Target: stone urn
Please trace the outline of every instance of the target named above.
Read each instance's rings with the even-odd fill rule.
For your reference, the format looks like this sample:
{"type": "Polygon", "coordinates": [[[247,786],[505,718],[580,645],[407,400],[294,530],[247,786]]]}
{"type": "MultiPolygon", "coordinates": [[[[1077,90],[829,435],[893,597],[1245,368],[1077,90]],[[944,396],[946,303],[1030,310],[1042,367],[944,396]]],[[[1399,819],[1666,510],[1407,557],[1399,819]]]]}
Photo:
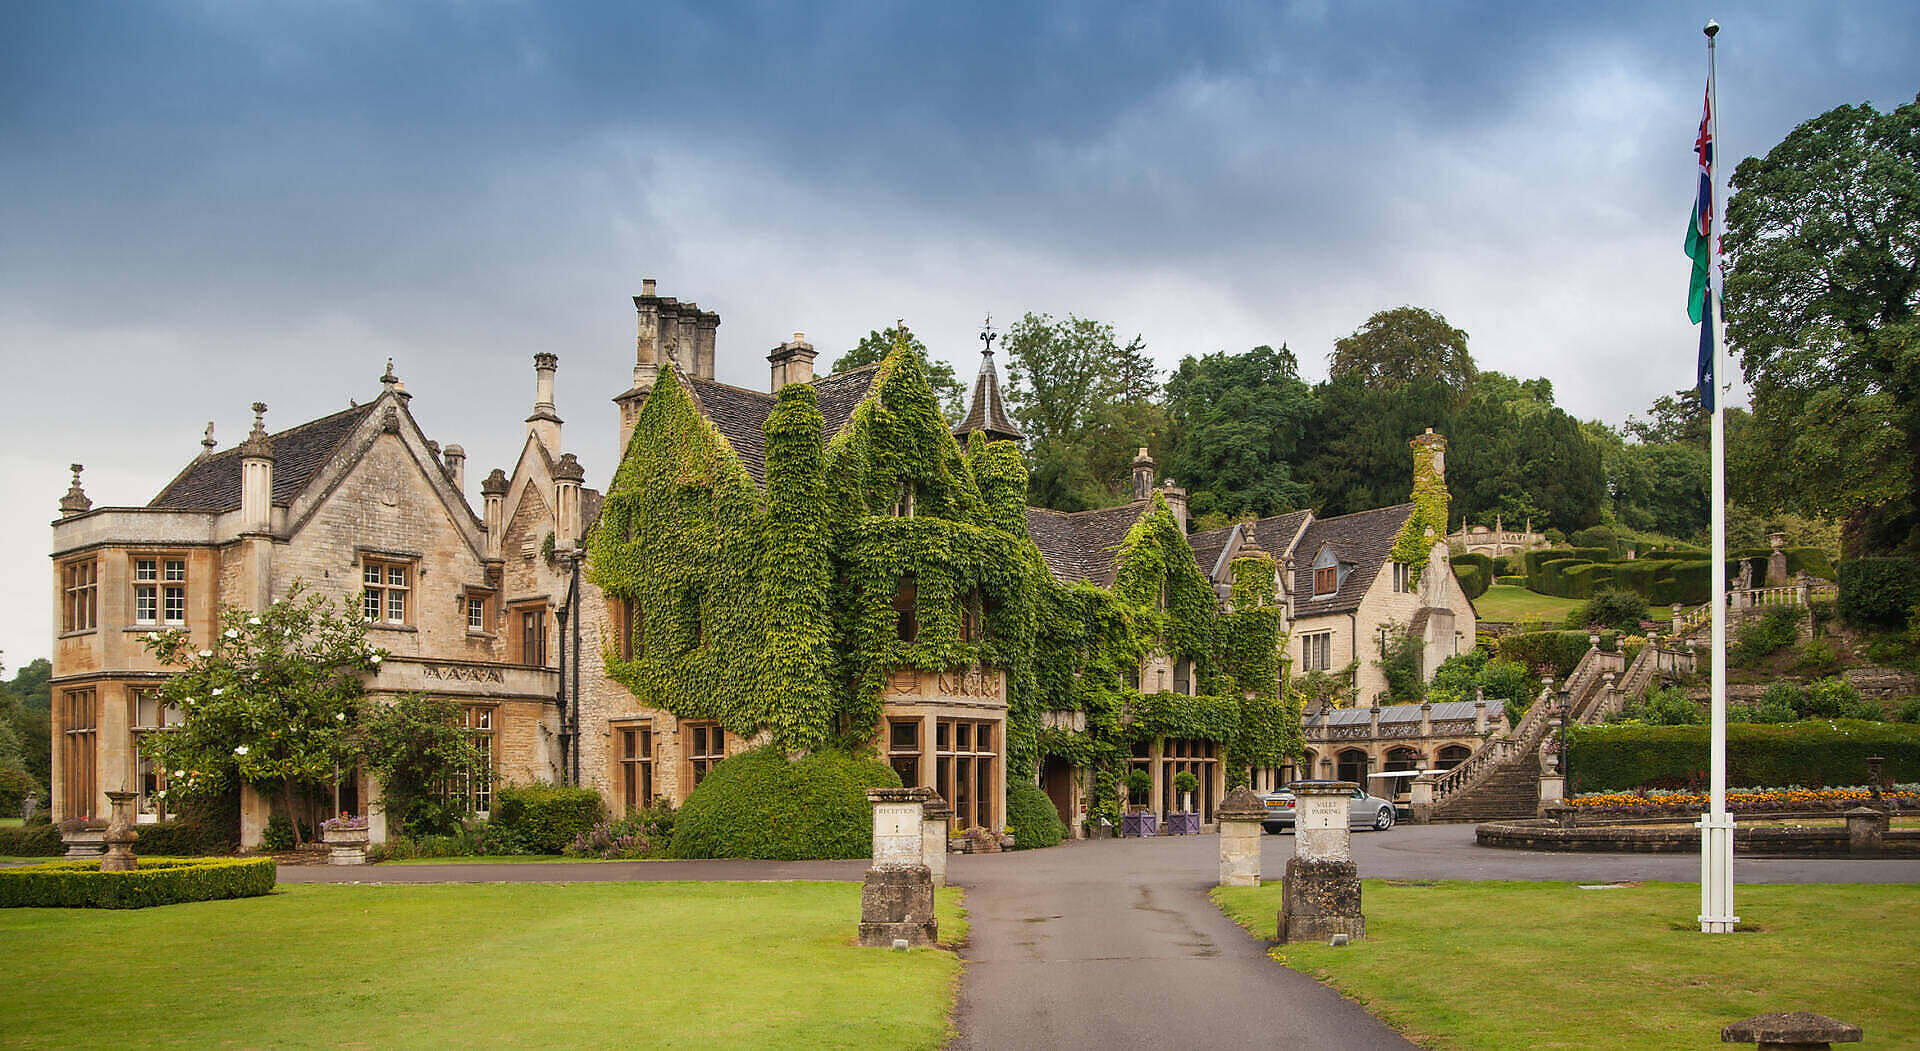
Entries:
{"type": "Polygon", "coordinates": [[[139,837],[133,826],[133,804],[137,797],[136,792],[112,791],[106,793],[111,805],[111,815],[107,828],[101,837],[106,849],[101,861],[101,872],[130,872],[136,870],[137,862],[131,844],[139,837]]]}
{"type": "Polygon", "coordinates": [[[366,865],[366,849],[369,843],[369,830],[366,818],[343,817],[329,820],[323,824],[322,837],[328,849],[328,865],[366,865]]]}

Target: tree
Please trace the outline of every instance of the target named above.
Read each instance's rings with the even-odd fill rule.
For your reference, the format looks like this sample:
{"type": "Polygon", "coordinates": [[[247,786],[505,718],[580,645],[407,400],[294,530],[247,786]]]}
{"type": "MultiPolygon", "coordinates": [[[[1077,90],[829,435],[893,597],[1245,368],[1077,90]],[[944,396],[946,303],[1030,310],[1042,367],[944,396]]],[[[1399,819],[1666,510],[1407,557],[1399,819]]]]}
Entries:
{"type": "Polygon", "coordinates": [[[1008,356],[1008,402],[1015,419],[1027,436],[1031,465],[1030,498],[1045,507],[1073,510],[1110,504],[1124,492],[1130,473],[1127,466],[1140,445],[1158,445],[1165,426],[1165,411],[1153,400],[1159,392],[1153,363],[1140,336],[1120,346],[1112,326],[1071,315],[1063,321],[1030,312],[1008,329],[1004,343],[1008,356]]]}
{"type": "Polygon", "coordinates": [[[1883,115],[1867,104],[1837,107],[1796,127],[1763,158],[1748,158],[1735,169],[1727,210],[1725,311],[1728,337],[1752,386],[1756,463],[1764,467],[1755,495],[1770,507],[1849,516],[1855,545],[1869,549],[1920,548],[1920,326],[1915,323],[1920,300],[1920,102],[1920,98],[1883,115]]]}
{"type": "Polygon", "coordinates": [[[183,720],[177,730],[146,735],[141,747],[168,775],[168,795],[211,796],[243,783],[268,792],[278,789],[290,813],[297,789],[330,782],[340,768],[352,766],[358,756],[354,728],[362,691],[361,675],[376,668],[385,654],[366,643],[364,625],[349,599],[334,604],[295,581],[286,598],[258,612],[225,606],[220,613],[221,630],[210,649],[196,649],[187,631],[149,632],[145,647],[163,664],[181,669],[159,688],[163,704],[179,709],[183,720]]]}
{"type": "Polygon", "coordinates": [[[462,777],[487,776],[473,735],[463,726],[462,710],[451,702],[412,694],[390,704],[372,706],[360,721],[359,746],[366,769],[380,777],[383,807],[397,830],[412,835],[448,834],[456,830],[466,814],[466,794],[449,794],[449,782],[462,777]]]}
{"type": "Polygon", "coordinates": [[[1678,443],[1704,450],[1709,447],[1709,414],[1701,409],[1697,389],[1687,389],[1657,398],[1650,408],[1646,420],[1631,416],[1622,429],[1639,442],[1650,444],[1678,443]]]}
{"type": "Polygon", "coordinates": [[[47,799],[43,788],[50,784],[51,770],[51,666],[47,658],[37,658],[19,669],[11,680],[0,684],[0,721],[8,725],[17,741],[20,767],[42,790],[40,798],[47,799]]]}
{"type": "Polygon", "coordinates": [[[1472,388],[1477,371],[1467,348],[1467,333],[1448,324],[1442,315],[1424,308],[1405,306],[1377,312],[1352,334],[1337,341],[1330,357],[1330,377],[1357,376],[1368,388],[1389,389],[1417,380],[1437,381],[1463,400],[1472,388]]]}
{"type": "Polygon", "coordinates": [[[1264,344],[1238,356],[1218,353],[1185,358],[1166,385],[1166,405],[1171,434],[1169,464],[1175,476],[1188,482],[1192,515],[1265,516],[1293,510],[1308,501],[1309,491],[1291,471],[1314,413],[1313,391],[1299,376],[1296,358],[1284,345],[1278,352],[1264,344]]]}
{"type": "Polygon", "coordinates": [[[893,326],[883,330],[872,330],[857,343],[854,348],[836,359],[831,366],[834,372],[875,364],[883,360],[897,339],[903,339],[918,357],[929,385],[933,388],[950,423],[959,423],[965,410],[966,390],[956,377],[955,370],[949,363],[930,361],[926,346],[904,326],[893,326]]]}

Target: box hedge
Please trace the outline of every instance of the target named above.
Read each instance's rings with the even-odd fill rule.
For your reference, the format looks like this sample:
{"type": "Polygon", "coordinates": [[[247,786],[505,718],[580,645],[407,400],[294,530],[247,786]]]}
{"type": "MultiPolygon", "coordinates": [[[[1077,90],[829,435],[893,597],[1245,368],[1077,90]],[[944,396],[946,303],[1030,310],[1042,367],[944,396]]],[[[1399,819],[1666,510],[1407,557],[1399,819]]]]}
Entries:
{"type": "Polygon", "coordinates": [[[1615,556],[1611,548],[1607,547],[1577,546],[1571,549],[1572,557],[1583,561],[1594,562],[1611,562],[1615,556]]]}
{"type": "Polygon", "coordinates": [[[175,859],[142,858],[133,872],[101,872],[99,859],[49,862],[0,870],[0,907],[99,908],[139,908],[188,902],[258,896],[270,893],[276,884],[276,862],[270,858],[175,859]]]}
{"type": "Polygon", "coordinates": [[[1040,787],[1022,778],[1011,782],[1007,789],[1007,828],[1014,836],[1016,850],[1055,846],[1064,840],[1066,830],[1052,801],[1040,787]]]}
{"type": "Polygon", "coordinates": [[[515,785],[499,787],[489,823],[499,839],[515,850],[530,854],[559,854],[580,835],[591,830],[605,818],[605,808],[599,792],[586,788],[549,785],[515,785]]]}
{"type": "Polygon", "coordinates": [[[0,856],[17,857],[54,857],[64,853],[64,846],[57,828],[48,821],[43,819],[28,822],[20,827],[0,828],[0,856]]]}
{"type": "Polygon", "coordinates": [[[1519,664],[1531,671],[1544,668],[1556,679],[1564,679],[1585,654],[1591,645],[1588,631],[1547,631],[1507,635],[1499,639],[1499,660],[1519,664]]]}
{"type": "Polygon", "coordinates": [[[1795,547],[1785,549],[1788,573],[1792,575],[1803,571],[1812,576],[1831,580],[1834,576],[1834,567],[1829,554],[1826,550],[1814,547],[1795,547]]]}
{"type": "Polygon", "coordinates": [[[1843,620],[1855,626],[1902,626],[1906,624],[1909,610],[1920,602],[1920,559],[1904,558],[1858,558],[1842,561],[1838,567],[1839,613],[1843,620]]]}
{"type": "Polygon", "coordinates": [[[758,858],[780,860],[869,857],[872,849],[871,808],[865,799],[868,787],[899,787],[899,778],[889,765],[840,751],[821,751],[790,761],[783,750],[770,746],[737,754],[716,765],[677,810],[670,853],[678,858],[758,858]]]}
{"type": "Polygon", "coordinates": [[[1462,588],[1470,600],[1479,597],[1491,584],[1494,576],[1493,561],[1489,556],[1475,554],[1451,555],[1454,573],[1462,588]]]}
{"type": "MultiPolygon", "coordinates": [[[[1879,755],[1888,760],[1884,772],[1898,782],[1920,781],[1920,725],[1825,719],[1783,724],[1734,723],[1728,726],[1728,785],[1743,787],[1854,785],[1866,783],[1868,756],[1879,755]]],[[[1704,783],[1707,775],[1709,726],[1620,725],[1574,727],[1569,734],[1569,771],[1575,790],[1583,792],[1630,790],[1640,788],[1681,787],[1704,783]]]]}

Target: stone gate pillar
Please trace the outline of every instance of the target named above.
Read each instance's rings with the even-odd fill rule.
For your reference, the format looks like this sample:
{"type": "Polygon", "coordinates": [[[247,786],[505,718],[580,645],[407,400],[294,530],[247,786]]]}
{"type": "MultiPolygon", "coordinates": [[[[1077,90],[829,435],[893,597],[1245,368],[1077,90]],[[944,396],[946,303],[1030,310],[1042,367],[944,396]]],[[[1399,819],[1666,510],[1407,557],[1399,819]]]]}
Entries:
{"type": "Polygon", "coordinates": [[[949,848],[949,826],[952,812],[950,806],[935,793],[923,804],[922,847],[922,860],[930,871],[933,887],[946,886],[947,859],[949,848]]]}
{"type": "Polygon", "coordinates": [[[1219,885],[1223,886],[1258,887],[1261,881],[1262,820],[1265,816],[1265,808],[1258,796],[1244,785],[1229,792],[1215,810],[1219,827],[1220,857],[1219,885]]]}
{"type": "Polygon", "coordinates": [[[864,946],[879,947],[932,945],[937,937],[931,870],[924,861],[923,805],[933,794],[931,788],[870,788],[866,796],[873,807],[873,856],[862,888],[859,943],[864,946]]]}
{"type": "Polygon", "coordinates": [[[1357,867],[1350,852],[1350,806],[1355,784],[1342,781],[1296,781],[1291,787],[1296,800],[1296,854],[1287,862],[1277,926],[1279,942],[1324,941],[1338,934],[1357,940],[1366,937],[1357,867]]]}

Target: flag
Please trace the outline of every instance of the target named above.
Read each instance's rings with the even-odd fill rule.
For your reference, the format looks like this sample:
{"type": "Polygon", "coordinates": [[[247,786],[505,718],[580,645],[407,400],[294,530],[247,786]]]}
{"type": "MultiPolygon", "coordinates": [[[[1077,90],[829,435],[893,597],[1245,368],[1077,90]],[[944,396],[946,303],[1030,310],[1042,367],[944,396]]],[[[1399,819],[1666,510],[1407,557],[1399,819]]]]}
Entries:
{"type": "Polygon", "coordinates": [[[1710,272],[1712,256],[1713,201],[1713,160],[1711,87],[1709,83],[1695,145],[1698,164],[1698,185],[1696,199],[1685,242],[1686,252],[1693,261],[1687,307],[1690,319],[1701,326],[1700,342],[1697,363],[1697,380],[1699,400],[1703,411],[1711,411],[1715,401],[1714,351],[1710,272]]]}

